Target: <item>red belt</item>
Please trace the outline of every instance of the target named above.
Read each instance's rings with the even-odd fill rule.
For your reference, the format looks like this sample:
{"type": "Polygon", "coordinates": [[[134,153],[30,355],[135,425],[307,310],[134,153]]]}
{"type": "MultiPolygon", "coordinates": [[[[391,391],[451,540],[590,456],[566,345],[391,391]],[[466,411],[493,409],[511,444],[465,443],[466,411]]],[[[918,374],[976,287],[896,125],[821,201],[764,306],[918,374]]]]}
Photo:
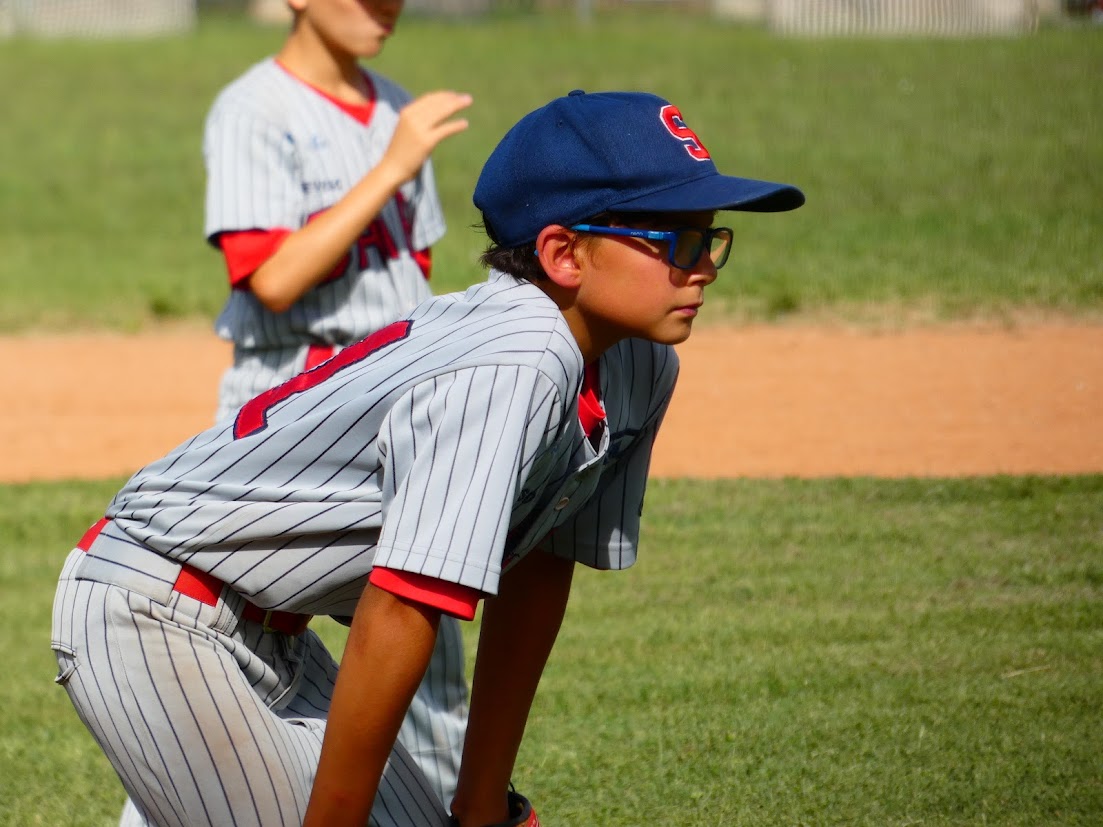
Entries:
{"type": "MultiPolygon", "coordinates": [[[[191,597],[205,604],[213,606],[218,602],[224,583],[209,573],[204,572],[184,563],[173,586],[174,591],[191,597]]],[[[306,628],[312,616],[308,615],[282,611],[266,610],[245,600],[242,616],[245,620],[262,623],[267,631],[274,631],[293,636],[301,634],[306,628]]],[[[86,553],[109,521],[106,516],[89,528],[76,546],[86,553]]]]}

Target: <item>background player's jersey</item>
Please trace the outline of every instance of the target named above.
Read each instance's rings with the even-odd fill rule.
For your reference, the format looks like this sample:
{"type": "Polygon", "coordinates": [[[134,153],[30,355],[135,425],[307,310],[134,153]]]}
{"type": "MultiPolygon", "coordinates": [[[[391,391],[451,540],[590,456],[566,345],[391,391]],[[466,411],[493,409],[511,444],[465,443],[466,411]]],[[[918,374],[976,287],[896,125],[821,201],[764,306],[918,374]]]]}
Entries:
{"type": "Polygon", "coordinates": [[[105,536],[148,547],[213,574],[262,607],[315,614],[351,615],[373,564],[455,582],[495,594],[502,569],[537,545],[597,568],[624,568],[634,561],[651,444],[673,389],[678,363],[672,347],[626,339],[600,359],[602,401],[607,413],[606,426],[588,439],[578,419],[578,394],[583,372],[582,356],[555,304],[538,287],[495,273],[487,283],[424,303],[409,317],[342,351],[337,357],[248,403],[234,421],[210,429],[139,472],[112,501],[105,536]]]}
{"type": "MultiPolygon", "coordinates": [[[[400,108],[410,100],[409,95],[390,79],[364,69],[374,91],[373,111],[366,126],[321,93],[294,77],[270,58],[253,67],[219,94],[207,118],[203,145],[207,174],[205,234],[213,245],[220,233],[254,229],[297,229],[341,199],[382,157],[393,135],[400,108]]],[[[327,280],[307,292],[289,311],[278,314],[268,311],[248,289],[234,289],[216,324],[217,333],[244,351],[292,350],[282,356],[264,356],[242,370],[267,373],[261,380],[243,390],[237,403],[293,374],[303,363],[294,364],[294,355],[305,343],[346,345],[399,318],[431,294],[425,277],[412,252],[429,248],[446,230],[435,188],[431,163],[427,161],[419,175],[402,187],[367,228],[327,280]]],[[[248,356],[242,351],[236,360],[243,363],[248,356]]]]}

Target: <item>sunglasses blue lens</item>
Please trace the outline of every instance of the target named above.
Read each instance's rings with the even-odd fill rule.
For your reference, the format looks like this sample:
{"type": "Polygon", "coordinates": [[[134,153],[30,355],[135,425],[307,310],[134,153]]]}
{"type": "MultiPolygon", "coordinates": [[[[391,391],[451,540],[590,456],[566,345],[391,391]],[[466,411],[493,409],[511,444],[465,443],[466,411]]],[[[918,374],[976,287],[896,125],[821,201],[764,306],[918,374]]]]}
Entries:
{"type": "Polygon", "coordinates": [[[681,269],[691,269],[698,263],[706,244],[708,245],[710,259],[718,269],[726,263],[731,248],[732,232],[727,228],[713,228],[707,231],[692,229],[684,229],[677,231],[677,236],[672,245],[670,259],[673,264],[681,269]]]}

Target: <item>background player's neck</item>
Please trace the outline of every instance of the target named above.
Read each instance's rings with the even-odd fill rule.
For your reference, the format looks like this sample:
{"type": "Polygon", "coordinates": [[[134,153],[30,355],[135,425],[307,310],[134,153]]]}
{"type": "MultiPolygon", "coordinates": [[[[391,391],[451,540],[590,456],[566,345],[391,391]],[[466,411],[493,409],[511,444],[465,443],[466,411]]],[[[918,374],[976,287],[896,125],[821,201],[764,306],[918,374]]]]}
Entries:
{"type": "Polygon", "coordinates": [[[370,91],[358,59],[355,55],[331,52],[308,31],[297,30],[287,41],[276,57],[280,64],[291,73],[307,83],[341,101],[360,106],[370,100],[370,91]]]}

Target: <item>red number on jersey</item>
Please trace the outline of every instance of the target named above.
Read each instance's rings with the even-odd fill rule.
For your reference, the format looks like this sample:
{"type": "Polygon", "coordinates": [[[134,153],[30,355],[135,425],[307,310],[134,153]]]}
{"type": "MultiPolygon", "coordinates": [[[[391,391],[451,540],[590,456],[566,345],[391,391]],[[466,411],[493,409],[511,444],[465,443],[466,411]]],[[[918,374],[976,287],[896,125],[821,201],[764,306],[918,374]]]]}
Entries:
{"type": "Polygon", "coordinates": [[[314,387],[349,365],[360,361],[380,350],[407,337],[412,326],[411,321],[400,321],[392,324],[370,335],[364,339],[340,351],[333,357],[314,368],[299,374],[286,382],[256,396],[242,407],[237,416],[234,426],[234,438],[239,439],[253,435],[267,428],[267,414],[272,407],[294,395],[314,387]]]}
{"type": "Polygon", "coordinates": [[[668,104],[661,108],[660,115],[662,121],[670,133],[682,142],[689,155],[697,160],[709,160],[711,156],[697,135],[685,123],[679,110],[676,106],[668,104]]]}

